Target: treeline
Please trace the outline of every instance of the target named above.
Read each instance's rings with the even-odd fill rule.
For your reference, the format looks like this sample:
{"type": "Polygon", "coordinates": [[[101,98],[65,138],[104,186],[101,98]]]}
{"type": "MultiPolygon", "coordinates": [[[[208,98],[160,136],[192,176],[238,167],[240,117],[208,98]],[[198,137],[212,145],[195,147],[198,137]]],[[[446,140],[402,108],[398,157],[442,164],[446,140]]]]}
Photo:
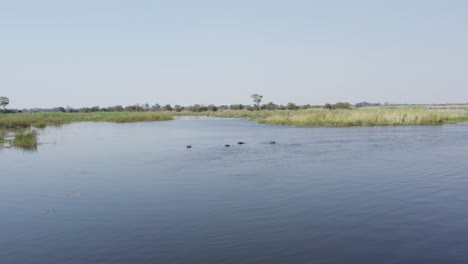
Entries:
{"type": "Polygon", "coordinates": [[[20,110],[14,109],[6,109],[0,110],[0,112],[7,113],[36,112],[53,112],[76,113],[107,112],[149,112],[166,111],[181,112],[185,111],[192,112],[204,112],[208,111],[215,112],[221,110],[245,110],[249,111],[264,110],[293,110],[317,108],[336,109],[348,109],[354,107],[359,107],[380,106],[383,104],[377,103],[371,103],[363,102],[355,104],[352,104],[344,102],[339,102],[335,104],[326,104],[322,106],[318,105],[312,105],[308,104],[304,105],[298,105],[294,103],[289,103],[285,105],[270,102],[265,104],[261,104],[259,107],[246,104],[219,105],[217,106],[212,104],[208,105],[197,104],[189,106],[173,105],[168,104],[164,105],[157,104],[151,105],[147,103],[145,104],[138,104],[126,106],[119,105],[106,107],[100,107],[100,106],[76,108],[68,107],[42,108],[24,109],[20,110]]]}
{"type": "MultiPolygon", "coordinates": [[[[173,105],[168,104],[164,105],[156,104],[152,105],[146,104],[136,104],[134,105],[124,106],[120,105],[105,107],[98,107],[100,106],[78,108],[66,107],[59,107],[46,109],[44,108],[38,108],[18,110],[10,109],[4,110],[7,112],[53,112],[76,113],[105,112],[149,112],[166,111],[181,112],[185,111],[192,112],[203,112],[210,111],[215,112],[221,110],[241,110],[254,111],[259,109],[255,106],[244,104],[222,105],[217,106],[212,104],[208,105],[197,104],[189,106],[173,105]]],[[[293,103],[289,103],[286,105],[279,105],[271,102],[266,104],[260,105],[260,110],[293,110],[313,108],[319,108],[323,106],[303,105],[297,105],[293,103]]]]}

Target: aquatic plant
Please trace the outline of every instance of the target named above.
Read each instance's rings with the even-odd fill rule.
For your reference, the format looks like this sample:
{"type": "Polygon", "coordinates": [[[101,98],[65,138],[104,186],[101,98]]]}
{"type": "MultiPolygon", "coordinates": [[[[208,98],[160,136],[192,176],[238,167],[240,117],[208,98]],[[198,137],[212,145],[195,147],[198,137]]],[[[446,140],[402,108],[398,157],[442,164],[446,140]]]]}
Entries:
{"type": "Polygon", "coordinates": [[[6,132],[7,134],[6,130],[2,129],[0,129],[0,144],[4,144],[5,142],[6,132]]]}
{"type": "Polygon", "coordinates": [[[32,149],[30,150],[36,149],[38,144],[37,137],[37,132],[34,130],[19,130],[15,132],[14,139],[10,142],[11,146],[20,148],[25,149],[32,149]]]}

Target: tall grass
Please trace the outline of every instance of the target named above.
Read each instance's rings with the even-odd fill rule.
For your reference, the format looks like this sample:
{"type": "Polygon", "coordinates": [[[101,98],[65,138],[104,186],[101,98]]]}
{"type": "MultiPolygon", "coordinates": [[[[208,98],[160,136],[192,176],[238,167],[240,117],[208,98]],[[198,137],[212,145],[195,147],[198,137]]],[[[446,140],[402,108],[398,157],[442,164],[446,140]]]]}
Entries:
{"type": "Polygon", "coordinates": [[[170,120],[173,118],[172,114],[167,112],[104,112],[82,113],[64,113],[55,112],[51,113],[29,113],[7,114],[0,114],[0,128],[24,128],[32,126],[40,128],[47,126],[56,126],[68,123],[88,121],[91,122],[116,122],[120,123],[131,122],[157,121],[170,120]]]}
{"type": "Polygon", "coordinates": [[[176,115],[211,116],[225,118],[243,118],[267,124],[302,126],[386,126],[409,125],[438,125],[462,122],[468,122],[468,112],[449,112],[435,111],[422,106],[410,107],[402,106],[400,107],[369,107],[331,110],[319,108],[300,110],[268,110],[258,111],[236,110],[226,110],[214,112],[132,112],[104,112],[82,113],[31,113],[9,114],[0,114],[0,128],[11,129],[26,128],[32,126],[39,128],[52,125],[58,125],[75,122],[89,121],[94,122],[115,122],[120,123],[171,120],[176,115]]]}
{"type": "Polygon", "coordinates": [[[17,130],[15,134],[13,139],[10,144],[12,146],[28,150],[33,150],[37,149],[38,142],[37,139],[37,132],[34,130],[17,130]]]}
{"type": "Polygon", "coordinates": [[[429,111],[421,107],[371,107],[367,108],[343,109],[334,110],[316,109],[301,110],[284,114],[273,114],[260,121],[263,123],[281,125],[308,126],[332,126],[336,127],[355,126],[387,126],[410,125],[439,125],[453,123],[464,122],[468,121],[468,113],[463,113],[437,112],[429,111]]]}
{"type": "Polygon", "coordinates": [[[468,105],[435,105],[433,106],[427,106],[428,109],[433,109],[437,110],[438,109],[448,109],[446,110],[455,109],[467,110],[468,112],[468,105]]]}
{"type": "Polygon", "coordinates": [[[7,133],[6,130],[2,129],[0,129],[0,144],[4,144],[5,142],[5,138],[7,133]]]}
{"type": "Polygon", "coordinates": [[[229,110],[210,113],[209,115],[219,117],[225,117],[244,118],[266,124],[301,126],[331,126],[335,127],[356,126],[388,126],[411,125],[438,125],[463,122],[468,122],[468,113],[460,112],[440,112],[432,111],[423,107],[370,107],[346,109],[339,109],[331,110],[320,108],[315,109],[295,110],[259,111],[235,111],[229,110]]]}

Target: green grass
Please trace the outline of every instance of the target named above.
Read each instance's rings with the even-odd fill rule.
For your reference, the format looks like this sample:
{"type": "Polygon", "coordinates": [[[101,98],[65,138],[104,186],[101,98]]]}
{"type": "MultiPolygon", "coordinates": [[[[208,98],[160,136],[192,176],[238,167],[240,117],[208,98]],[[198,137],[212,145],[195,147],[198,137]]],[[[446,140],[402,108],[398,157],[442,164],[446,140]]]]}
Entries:
{"type": "Polygon", "coordinates": [[[372,107],[330,110],[321,108],[300,110],[254,111],[236,111],[228,110],[202,114],[219,117],[243,118],[266,124],[279,125],[302,126],[327,126],[336,127],[359,126],[396,126],[419,125],[438,125],[468,122],[468,113],[458,112],[440,112],[432,111],[423,107],[402,107],[372,107]]]}
{"type": "Polygon", "coordinates": [[[0,129],[14,129],[31,127],[42,128],[49,126],[55,126],[75,122],[113,122],[120,123],[153,121],[172,120],[174,116],[190,115],[195,116],[210,116],[224,118],[242,118],[266,124],[300,126],[332,126],[336,127],[355,126],[388,126],[411,125],[440,125],[464,122],[468,122],[468,112],[449,112],[434,111],[434,108],[421,106],[400,106],[396,107],[371,107],[331,110],[319,108],[300,110],[280,110],[268,111],[226,110],[214,112],[141,112],[104,112],[82,113],[34,113],[0,114],[0,129]]]}
{"type": "Polygon", "coordinates": [[[87,121],[92,122],[114,122],[118,123],[137,122],[154,121],[173,120],[173,115],[168,112],[104,112],[82,113],[64,113],[54,112],[52,113],[29,113],[7,114],[0,114],[0,128],[6,128],[11,129],[24,128],[32,126],[39,128],[43,128],[47,126],[58,126],[64,124],[75,122],[83,122],[87,121]]]}
{"type": "Polygon", "coordinates": [[[37,149],[38,142],[37,139],[37,132],[33,130],[17,130],[15,134],[13,140],[10,142],[11,146],[28,150],[33,150],[37,149]]]}
{"type": "Polygon", "coordinates": [[[329,126],[336,127],[359,126],[394,126],[417,125],[440,125],[452,123],[464,122],[468,121],[468,113],[433,112],[421,107],[369,107],[367,108],[341,109],[335,110],[315,109],[301,110],[284,114],[274,114],[260,121],[260,122],[268,124],[303,126],[329,126]]]}
{"type": "Polygon", "coordinates": [[[4,144],[6,140],[5,139],[7,132],[6,130],[2,129],[0,129],[0,144],[4,144]]]}

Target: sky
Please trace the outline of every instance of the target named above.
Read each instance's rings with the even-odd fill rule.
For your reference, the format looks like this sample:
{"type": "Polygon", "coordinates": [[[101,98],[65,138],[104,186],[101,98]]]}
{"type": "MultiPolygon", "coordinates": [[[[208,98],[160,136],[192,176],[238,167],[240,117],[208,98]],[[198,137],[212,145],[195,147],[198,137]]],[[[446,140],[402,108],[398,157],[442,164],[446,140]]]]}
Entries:
{"type": "Polygon", "coordinates": [[[203,0],[129,1],[110,0],[50,1],[0,0],[0,96],[10,97],[10,108],[107,106],[138,104],[221,104],[251,103],[250,94],[257,93],[264,95],[264,102],[310,104],[344,101],[354,103],[362,101],[400,103],[468,103],[468,1],[398,0],[355,0],[351,1],[275,0],[203,0]]]}

